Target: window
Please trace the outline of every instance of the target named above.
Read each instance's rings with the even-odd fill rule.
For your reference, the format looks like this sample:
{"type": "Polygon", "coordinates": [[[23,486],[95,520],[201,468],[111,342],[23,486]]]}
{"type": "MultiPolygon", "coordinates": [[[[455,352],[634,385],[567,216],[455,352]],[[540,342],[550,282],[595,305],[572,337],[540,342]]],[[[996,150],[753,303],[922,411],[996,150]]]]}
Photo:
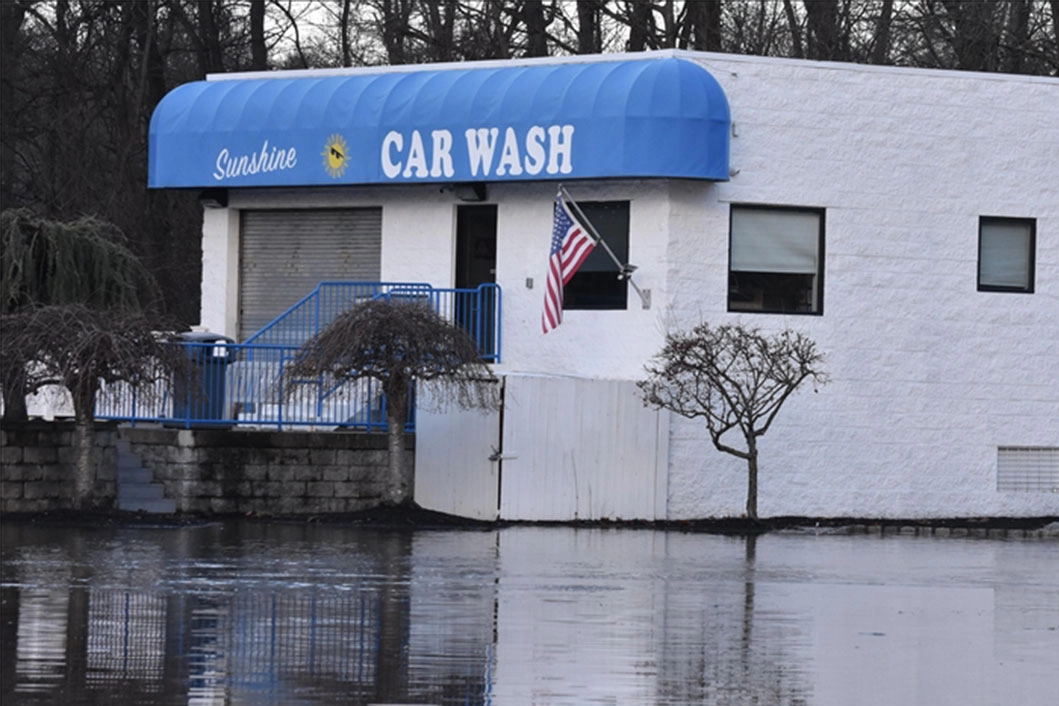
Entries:
{"type": "MultiPolygon", "coordinates": [[[[628,283],[618,279],[619,269],[602,245],[597,245],[573,277],[564,288],[563,310],[584,309],[625,309],[627,304],[628,283]]],[[[622,263],[628,262],[629,240],[629,201],[615,201],[611,202],[577,202],[576,205],[622,263]]]]}
{"type": "Polygon", "coordinates": [[[1034,292],[1035,219],[981,217],[979,229],[978,291],[1034,292]]]}
{"type": "Polygon", "coordinates": [[[821,314],[823,310],[822,292],[823,270],[824,215],[823,209],[741,206],[733,205],[731,209],[728,311],[821,314]]]}

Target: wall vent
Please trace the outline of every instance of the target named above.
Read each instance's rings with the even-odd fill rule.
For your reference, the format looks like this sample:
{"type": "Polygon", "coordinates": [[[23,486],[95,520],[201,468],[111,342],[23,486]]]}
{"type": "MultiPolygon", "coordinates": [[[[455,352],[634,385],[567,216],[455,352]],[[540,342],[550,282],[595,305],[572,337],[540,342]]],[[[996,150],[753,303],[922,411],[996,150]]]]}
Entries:
{"type": "Polygon", "coordinates": [[[1001,492],[1059,492],[1059,447],[998,447],[997,468],[997,490],[1001,492]]]}

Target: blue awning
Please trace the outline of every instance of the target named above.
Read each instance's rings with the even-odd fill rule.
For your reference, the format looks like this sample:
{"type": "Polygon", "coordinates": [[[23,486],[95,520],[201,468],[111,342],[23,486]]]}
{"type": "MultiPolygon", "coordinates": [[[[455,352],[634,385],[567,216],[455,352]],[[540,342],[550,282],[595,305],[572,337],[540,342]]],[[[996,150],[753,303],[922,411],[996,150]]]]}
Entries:
{"type": "Polygon", "coordinates": [[[665,58],[554,64],[537,63],[484,68],[416,70],[282,78],[239,78],[195,82],[178,87],[162,100],[151,118],[149,142],[149,187],[233,187],[577,179],[621,177],[661,177],[728,180],[730,113],[723,89],[705,69],[687,59],[665,58]]]}

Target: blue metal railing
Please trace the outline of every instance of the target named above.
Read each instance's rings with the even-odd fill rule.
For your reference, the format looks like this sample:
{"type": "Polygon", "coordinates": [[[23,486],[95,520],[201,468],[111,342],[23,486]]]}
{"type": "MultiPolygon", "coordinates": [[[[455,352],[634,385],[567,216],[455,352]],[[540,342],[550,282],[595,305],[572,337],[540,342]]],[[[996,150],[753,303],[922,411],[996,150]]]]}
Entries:
{"type": "MultiPolygon", "coordinates": [[[[96,418],[134,422],[154,422],[183,427],[201,426],[296,427],[350,428],[374,431],[386,429],[386,401],[377,381],[369,379],[354,380],[326,375],[294,381],[283,373],[304,342],[360,298],[361,292],[372,291],[359,283],[323,283],[288,312],[295,322],[280,317],[242,344],[179,342],[191,360],[190,373],[164,378],[145,391],[122,383],[106,386],[97,397],[96,418]],[[286,339],[285,343],[265,342],[269,339],[286,339]]],[[[443,318],[467,330],[475,341],[482,360],[499,363],[501,344],[501,290],[494,284],[484,284],[475,289],[436,289],[426,285],[401,285],[391,283],[379,286],[370,296],[413,296],[426,299],[443,318]]],[[[414,415],[411,411],[405,428],[414,430],[414,415]]]]}
{"type": "Polygon", "coordinates": [[[482,359],[495,363],[500,361],[501,345],[501,291],[498,285],[491,283],[482,284],[472,289],[449,289],[435,288],[426,283],[406,282],[344,282],[330,281],[319,283],[314,290],[256,333],[247,338],[243,343],[264,345],[299,346],[324,329],[342,313],[358,303],[376,298],[397,296],[429,299],[432,306],[443,318],[465,329],[475,341],[482,359]]]}
{"type": "MultiPolygon", "coordinates": [[[[229,427],[234,425],[277,428],[307,426],[330,428],[351,428],[378,432],[386,429],[386,401],[378,382],[372,379],[338,380],[329,374],[308,380],[294,380],[284,374],[284,369],[297,353],[299,346],[213,343],[175,343],[183,348],[191,361],[188,371],[158,382],[151,390],[136,389],[126,384],[109,385],[99,392],[96,407],[96,418],[138,422],[152,422],[185,427],[229,427]]],[[[414,416],[410,413],[406,428],[414,430],[414,416]]]]}
{"type": "Polygon", "coordinates": [[[433,288],[429,283],[364,282],[324,281],[320,283],[308,294],[257,332],[246,339],[244,343],[275,345],[300,345],[325,328],[339,315],[356,304],[393,291],[429,293],[433,288]]]}

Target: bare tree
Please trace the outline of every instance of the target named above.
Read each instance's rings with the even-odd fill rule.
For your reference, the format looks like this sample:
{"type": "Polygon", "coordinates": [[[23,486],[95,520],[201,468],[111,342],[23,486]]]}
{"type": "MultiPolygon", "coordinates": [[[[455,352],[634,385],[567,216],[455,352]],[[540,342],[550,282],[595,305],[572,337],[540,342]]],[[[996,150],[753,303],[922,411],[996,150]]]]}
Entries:
{"type": "Polygon", "coordinates": [[[30,391],[49,385],[61,385],[69,391],[74,407],[77,456],[75,464],[74,509],[90,509],[95,472],[94,414],[96,398],[102,383],[126,382],[143,395],[150,396],[157,389],[155,383],[182,369],[187,359],[177,346],[168,345],[158,331],[158,322],[139,316],[124,315],[118,312],[93,310],[81,305],[65,305],[30,309],[0,317],[0,364],[5,378],[11,375],[10,368],[19,368],[30,391]]]}
{"type": "Polygon", "coordinates": [[[757,519],[758,464],[758,439],[768,431],[785,401],[807,379],[819,385],[828,381],[822,369],[823,355],[818,352],[814,342],[800,333],[787,330],[771,337],[740,323],[713,327],[703,322],[689,331],[667,334],[663,350],[645,367],[649,377],[638,384],[647,405],[668,409],[689,419],[702,418],[716,449],[746,460],[748,469],[747,518],[757,519]],[[729,432],[740,433],[746,448],[738,448],[725,440],[729,432]]]}
{"type": "Polygon", "coordinates": [[[480,359],[475,343],[465,331],[443,319],[425,301],[394,298],[372,300],[358,305],[338,317],[331,325],[305,344],[283,374],[287,380],[295,380],[327,375],[337,381],[370,378],[379,381],[386,398],[386,417],[389,441],[389,477],[387,501],[394,506],[412,503],[414,473],[407,468],[404,459],[405,426],[410,406],[410,391],[413,383],[439,388],[437,398],[450,400],[462,408],[495,408],[498,403],[496,379],[488,365],[480,359]]]}

